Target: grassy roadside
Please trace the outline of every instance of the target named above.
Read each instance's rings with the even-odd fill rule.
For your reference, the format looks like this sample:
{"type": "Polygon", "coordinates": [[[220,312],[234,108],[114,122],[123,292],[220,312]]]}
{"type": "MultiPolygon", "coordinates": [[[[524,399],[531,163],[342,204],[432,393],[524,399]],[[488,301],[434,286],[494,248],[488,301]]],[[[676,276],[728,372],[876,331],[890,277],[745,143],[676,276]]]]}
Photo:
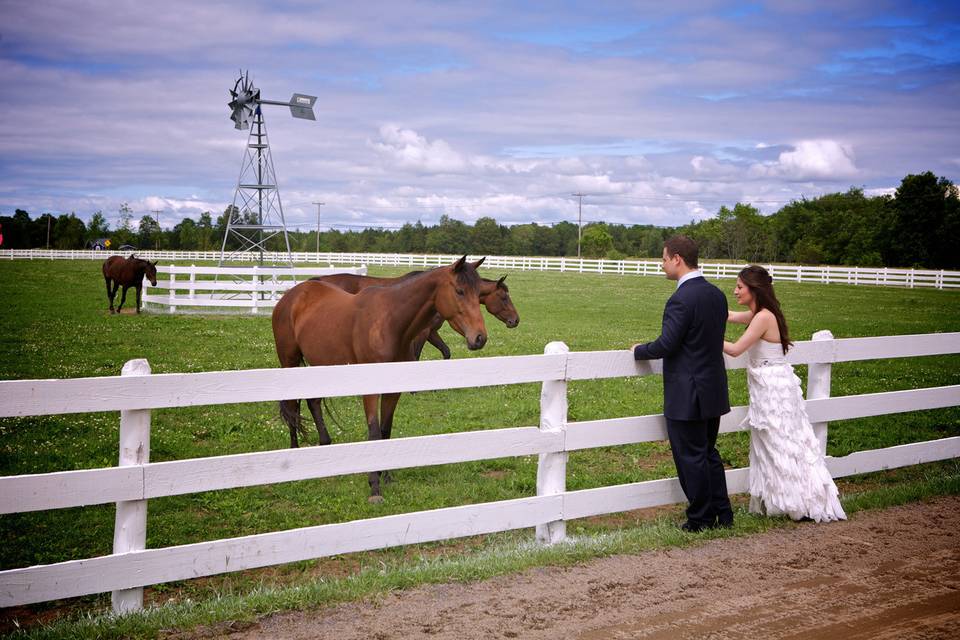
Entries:
{"type": "MultiPolygon", "coordinates": [[[[550,548],[534,544],[530,529],[491,536],[474,552],[441,554],[427,552],[428,545],[418,545],[420,554],[409,559],[383,559],[348,576],[337,578],[320,578],[288,586],[264,585],[239,593],[227,587],[199,601],[187,599],[116,619],[107,613],[82,613],[48,624],[12,632],[8,637],[35,640],[60,640],[80,638],[156,638],[201,626],[220,627],[224,633],[268,614],[284,611],[316,609],[344,602],[374,600],[389,593],[428,584],[477,581],[541,566],[568,566],[596,558],[695,545],[711,539],[754,535],[771,529],[819,525],[794,523],[784,518],[767,518],[746,513],[740,498],[735,528],[692,535],[678,530],[679,506],[667,513],[662,510],[626,513],[619,526],[599,532],[587,523],[570,522],[570,541],[550,548]]],[[[848,515],[948,495],[960,495],[960,461],[950,461],[855,477],[841,482],[844,493],[843,503],[848,515]]]]}

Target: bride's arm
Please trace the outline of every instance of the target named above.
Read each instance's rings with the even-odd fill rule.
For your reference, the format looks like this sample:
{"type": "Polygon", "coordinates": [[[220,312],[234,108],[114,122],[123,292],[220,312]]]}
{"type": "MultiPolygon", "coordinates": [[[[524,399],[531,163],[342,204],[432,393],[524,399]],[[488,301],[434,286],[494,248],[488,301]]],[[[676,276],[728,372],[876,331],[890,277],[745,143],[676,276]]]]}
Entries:
{"type": "Polygon", "coordinates": [[[752,319],[754,314],[750,310],[739,312],[728,310],[728,315],[727,322],[748,325],[752,319]]]}
{"type": "Polygon", "coordinates": [[[750,323],[742,336],[734,343],[725,340],[723,349],[724,353],[733,357],[737,357],[746,351],[762,337],[767,330],[769,322],[774,317],[768,311],[764,310],[757,314],[750,323]]]}

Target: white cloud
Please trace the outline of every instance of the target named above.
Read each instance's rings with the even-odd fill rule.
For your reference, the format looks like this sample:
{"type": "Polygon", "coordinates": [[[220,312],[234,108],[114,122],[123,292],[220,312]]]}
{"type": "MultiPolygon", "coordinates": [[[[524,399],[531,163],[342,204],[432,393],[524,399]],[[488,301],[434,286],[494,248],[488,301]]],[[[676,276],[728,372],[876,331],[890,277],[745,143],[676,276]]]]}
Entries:
{"type": "Polygon", "coordinates": [[[737,166],[727,163],[723,163],[712,157],[698,156],[692,158],[690,162],[695,174],[700,176],[707,177],[720,178],[725,177],[729,178],[735,175],[740,171],[737,166]]]}
{"type": "Polygon", "coordinates": [[[750,173],[756,177],[779,178],[790,180],[808,180],[813,179],[842,180],[856,177],[860,173],[854,163],[854,153],[850,146],[831,139],[799,141],[792,151],[782,152],[776,162],[758,163],[751,166],[750,173]]]}
{"type": "Polygon", "coordinates": [[[467,169],[470,163],[463,155],[455,151],[448,143],[441,139],[430,141],[411,129],[405,129],[393,124],[384,124],[379,130],[382,142],[369,142],[370,146],[389,162],[402,169],[429,173],[461,173],[467,169]]]}

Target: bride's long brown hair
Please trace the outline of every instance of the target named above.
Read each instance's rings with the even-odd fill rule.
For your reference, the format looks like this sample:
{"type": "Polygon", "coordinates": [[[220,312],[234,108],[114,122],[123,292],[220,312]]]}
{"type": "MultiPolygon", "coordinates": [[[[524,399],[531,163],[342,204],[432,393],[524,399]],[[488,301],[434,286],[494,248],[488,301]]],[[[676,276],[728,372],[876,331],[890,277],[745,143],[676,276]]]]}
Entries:
{"type": "Polygon", "coordinates": [[[750,265],[739,272],[738,276],[744,285],[748,287],[756,303],[757,311],[768,309],[774,316],[778,326],[783,353],[786,354],[789,348],[793,343],[789,338],[787,325],[778,300],[774,292],[772,278],[765,268],[757,265],[750,265]]]}

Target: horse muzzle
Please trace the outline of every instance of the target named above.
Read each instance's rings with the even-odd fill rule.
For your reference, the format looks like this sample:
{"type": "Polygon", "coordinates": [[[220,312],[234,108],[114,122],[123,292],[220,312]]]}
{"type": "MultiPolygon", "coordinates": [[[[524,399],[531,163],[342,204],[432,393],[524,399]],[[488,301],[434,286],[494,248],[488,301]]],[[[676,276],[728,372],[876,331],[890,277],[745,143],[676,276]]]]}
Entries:
{"type": "Polygon", "coordinates": [[[476,335],[474,339],[467,339],[467,345],[469,350],[477,350],[482,349],[486,342],[487,338],[485,334],[480,333],[476,335]]]}

